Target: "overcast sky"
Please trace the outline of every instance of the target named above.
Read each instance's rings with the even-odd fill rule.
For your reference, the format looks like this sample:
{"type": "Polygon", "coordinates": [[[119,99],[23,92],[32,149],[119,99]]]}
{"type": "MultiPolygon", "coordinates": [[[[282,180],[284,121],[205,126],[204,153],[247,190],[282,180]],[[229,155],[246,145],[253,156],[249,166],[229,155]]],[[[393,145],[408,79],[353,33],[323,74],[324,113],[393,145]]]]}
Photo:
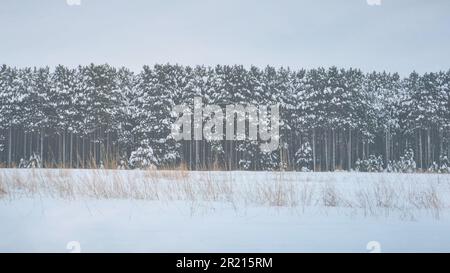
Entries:
{"type": "Polygon", "coordinates": [[[369,5],[366,0],[251,0],[212,0],[208,1],[170,0],[81,0],[81,5],[68,5],[67,1],[75,2],[79,0],[0,0],[0,63],[17,66],[40,66],[62,64],[72,66],[91,63],[109,63],[116,66],[125,66],[138,71],[144,64],[167,63],[216,65],[214,64],[228,64],[288,66],[292,68],[325,66],[356,67],[365,71],[378,70],[395,71],[405,75],[413,70],[420,72],[446,70],[450,68],[450,0],[382,0],[381,5],[369,5]]]}

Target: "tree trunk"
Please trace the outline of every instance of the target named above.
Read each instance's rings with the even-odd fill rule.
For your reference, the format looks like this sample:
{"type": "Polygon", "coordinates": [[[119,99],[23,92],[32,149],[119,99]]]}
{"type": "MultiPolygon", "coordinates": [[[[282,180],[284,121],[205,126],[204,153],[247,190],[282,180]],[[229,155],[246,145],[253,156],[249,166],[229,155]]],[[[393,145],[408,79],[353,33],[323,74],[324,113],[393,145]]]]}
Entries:
{"type": "Polygon", "coordinates": [[[351,144],[352,138],[351,129],[349,128],[348,142],[347,147],[348,153],[347,158],[348,156],[348,170],[351,170],[352,166],[352,160],[351,156],[352,158],[351,149],[351,144]]]}
{"type": "Polygon", "coordinates": [[[431,162],[430,163],[431,159],[431,143],[430,128],[428,128],[427,131],[427,160],[426,165],[427,163],[426,167],[428,168],[430,166],[431,162]]]}
{"type": "Polygon", "coordinates": [[[41,163],[41,167],[44,167],[44,139],[45,135],[44,128],[41,129],[40,140],[40,155],[41,163]]]}
{"type": "Polygon", "coordinates": [[[66,136],[66,132],[64,130],[62,142],[63,160],[63,168],[67,167],[66,166],[66,145],[65,140],[66,136]]]}
{"type": "Polygon", "coordinates": [[[336,133],[334,129],[331,129],[331,135],[332,139],[331,143],[332,155],[332,160],[331,169],[333,172],[336,168],[336,133]]]}
{"type": "Polygon", "coordinates": [[[389,131],[390,130],[386,129],[385,134],[385,157],[386,155],[385,163],[385,167],[389,166],[388,165],[388,163],[390,159],[389,146],[390,148],[389,141],[389,131]]]}
{"type": "Polygon", "coordinates": [[[73,163],[72,159],[73,161],[73,133],[71,130],[70,135],[70,154],[69,165],[70,163],[69,167],[71,168],[73,167],[72,163],[73,163]]]}
{"type": "Polygon", "coordinates": [[[9,134],[8,151],[8,167],[12,167],[12,137],[12,125],[10,124],[9,130],[9,134]]]}
{"type": "Polygon", "coordinates": [[[423,168],[422,151],[422,133],[420,129],[419,130],[419,158],[420,166],[421,170],[423,168]]]}
{"type": "Polygon", "coordinates": [[[82,137],[82,168],[85,168],[85,137],[82,137]]]}
{"type": "Polygon", "coordinates": [[[27,134],[28,133],[24,132],[24,138],[23,153],[23,157],[26,161],[27,156],[26,155],[27,139],[26,141],[27,134]]]}
{"type": "Polygon", "coordinates": [[[325,133],[325,146],[324,144],[325,152],[325,170],[328,171],[329,171],[329,166],[328,149],[328,131],[326,128],[325,133]]]}
{"type": "Polygon", "coordinates": [[[316,153],[315,138],[316,138],[315,133],[315,127],[313,130],[312,140],[312,144],[313,160],[313,171],[316,171],[316,153]]]}

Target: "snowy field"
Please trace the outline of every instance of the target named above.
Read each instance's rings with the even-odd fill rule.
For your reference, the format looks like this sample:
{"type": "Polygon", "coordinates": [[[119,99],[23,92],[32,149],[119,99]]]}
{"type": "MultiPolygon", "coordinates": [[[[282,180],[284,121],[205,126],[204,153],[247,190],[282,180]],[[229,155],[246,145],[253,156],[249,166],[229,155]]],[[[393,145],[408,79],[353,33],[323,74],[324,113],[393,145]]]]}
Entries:
{"type": "Polygon", "coordinates": [[[450,252],[450,174],[413,174],[359,173],[225,172],[84,170],[44,169],[0,169],[0,252],[69,252],[76,249],[85,252],[369,252],[373,251],[390,252],[450,252]]]}

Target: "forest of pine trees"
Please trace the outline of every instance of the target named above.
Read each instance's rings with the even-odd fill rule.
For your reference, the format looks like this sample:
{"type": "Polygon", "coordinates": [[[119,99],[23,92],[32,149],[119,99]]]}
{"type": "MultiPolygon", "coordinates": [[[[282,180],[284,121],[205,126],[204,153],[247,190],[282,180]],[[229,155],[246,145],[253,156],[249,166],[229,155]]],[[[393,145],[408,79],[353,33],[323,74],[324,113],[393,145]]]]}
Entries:
{"type": "Polygon", "coordinates": [[[89,168],[104,162],[105,167],[115,168],[120,161],[128,162],[130,167],[140,167],[142,160],[159,168],[174,168],[182,166],[188,169],[265,170],[313,170],[317,171],[354,170],[371,171],[404,169],[435,170],[447,168],[450,155],[450,71],[424,74],[412,73],[404,79],[395,73],[377,72],[366,74],[356,69],[322,68],[306,70],[277,69],[269,66],[265,68],[219,65],[215,67],[169,65],[144,66],[138,74],[127,69],[92,64],[71,69],[61,65],[54,68],[17,68],[4,65],[0,67],[0,161],[3,166],[17,167],[21,159],[27,160],[32,156],[39,156],[44,167],[89,168]],[[176,141],[171,138],[171,125],[175,119],[171,114],[174,106],[185,103],[191,105],[194,97],[203,97],[203,104],[241,104],[264,105],[279,103],[281,116],[279,149],[270,153],[262,153],[254,141],[176,141]]]}

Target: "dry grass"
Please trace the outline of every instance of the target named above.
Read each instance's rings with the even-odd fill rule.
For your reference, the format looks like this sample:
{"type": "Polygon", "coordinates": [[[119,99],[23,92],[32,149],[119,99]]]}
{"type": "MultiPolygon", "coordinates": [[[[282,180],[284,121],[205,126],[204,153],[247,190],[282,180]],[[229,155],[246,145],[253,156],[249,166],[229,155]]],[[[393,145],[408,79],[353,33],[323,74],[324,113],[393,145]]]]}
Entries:
{"type": "Polygon", "coordinates": [[[327,183],[322,189],[322,202],[325,207],[336,207],[340,204],[340,200],[341,198],[339,194],[334,185],[331,185],[327,183]]]}
{"type": "Polygon", "coordinates": [[[439,218],[441,210],[445,207],[444,203],[437,190],[435,185],[431,184],[429,187],[421,190],[417,190],[411,189],[407,192],[408,197],[408,201],[414,208],[419,209],[425,209],[429,211],[437,218],[439,218]]]}
{"type": "Polygon", "coordinates": [[[7,193],[6,189],[6,185],[5,187],[3,180],[3,175],[0,175],[0,196],[1,196],[7,193]]]}
{"type": "Polygon", "coordinates": [[[297,188],[290,182],[281,182],[277,181],[273,183],[256,183],[254,189],[247,191],[247,198],[254,201],[259,204],[277,207],[293,207],[297,206],[298,202],[297,197],[297,188]]]}
{"type": "Polygon", "coordinates": [[[413,218],[413,212],[417,212],[424,211],[432,214],[435,218],[439,218],[441,212],[444,208],[448,208],[443,199],[440,195],[434,183],[430,183],[425,185],[409,184],[400,183],[398,184],[388,183],[383,181],[372,184],[371,186],[361,187],[355,192],[355,201],[354,206],[359,209],[362,209],[365,215],[375,215],[384,214],[388,215],[393,212],[401,212],[402,215],[413,218]]]}
{"type": "Polygon", "coordinates": [[[349,208],[353,210],[362,211],[364,215],[381,215],[396,212],[409,216],[415,212],[426,211],[438,219],[444,209],[449,208],[444,195],[450,191],[450,180],[416,183],[406,180],[397,182],[394,178],[386,182],[383,177],[370,182],[361,181],[346,189],[346,183],[340,183],[333,180],[333,176],[327,178],[323,176],[318,177],[313,174],[297,175],[281,172],[246,177],[242,172],[190,172],[184,169],[176,171],[152,170],[141,171],[115,170],[32,169],[0,170],[0,197],[18,198],[24,196],[29,197],[37,195],[71,200],[83,197],[99,199],[126,199],[172,201],[176,200],[189,201],[193,206],[206,202],[223,202],[231,204],[235,208],[245,205],[300,208],[304,210],[308,208],[349,208]]]}

